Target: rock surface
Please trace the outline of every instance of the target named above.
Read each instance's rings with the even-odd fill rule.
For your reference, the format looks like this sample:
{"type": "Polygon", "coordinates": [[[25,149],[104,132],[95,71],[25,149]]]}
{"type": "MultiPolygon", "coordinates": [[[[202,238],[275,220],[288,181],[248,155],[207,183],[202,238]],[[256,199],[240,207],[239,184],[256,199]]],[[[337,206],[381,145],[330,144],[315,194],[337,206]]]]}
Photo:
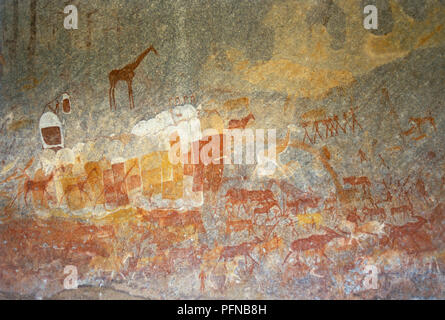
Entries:
{"type": "Polygon", "coordinates": [[[64,29],[63,4],[47,0],[1,1],[0,16],[3,31],[0,44],[0,299],[444,299],[445,131],[445,8],[443,1],[350,0],[218,1],[202,0],[144,1],[71,1],[78,8],[78,30],[64,29]],[[225,162],[237,154],[236,146],[225,148],[232,129],[245,129],[242,163],[225,162]],[[373,3],[379,10],[379,26],[376,31],[363,28],[363,7],[373,3]],[[40,120],[45,111],[57,117],[59,121],[40,120]],[[170,161],[179,149],[179,163],[170,161]]]}

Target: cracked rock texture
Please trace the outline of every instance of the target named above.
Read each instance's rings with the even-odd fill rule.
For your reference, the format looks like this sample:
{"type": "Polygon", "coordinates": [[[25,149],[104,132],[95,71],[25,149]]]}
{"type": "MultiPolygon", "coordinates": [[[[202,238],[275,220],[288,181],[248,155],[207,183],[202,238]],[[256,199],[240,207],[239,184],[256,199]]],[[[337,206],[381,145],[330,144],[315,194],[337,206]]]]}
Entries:
{"type": "Polygon", "coordinates": [[[132,0],[86,1],[13,0],[0,2],[0,171],[0,299],[445,299],[444,215],[445,211],[445,90],[445,1],[371,0],[236,1],[184,0],[160,1],[132,0]],[[218,157],[229,129],[242,128],[254,134],[254,142],[245,142],[244,151],[258,141],[258,129],[265,129],[266,158],[254,155],[254,163],[228,164],[218,157]],[[210,155],[214,162],[173,163],[168,157],[175,145],[191,158],[195,149],[201,154],[215,141],[220,141],[210,155]],[[370,3],[378,7],[378,30],[365,30],[363,8],[370,3]],[[78,8],[78,30],[64,29],[64,6],[71,4],[78,8]],[[276,146],[271,144],[270,128],[276,130],[276,146]],[[179,140],[168,141],[177,132],[179,140]]]}

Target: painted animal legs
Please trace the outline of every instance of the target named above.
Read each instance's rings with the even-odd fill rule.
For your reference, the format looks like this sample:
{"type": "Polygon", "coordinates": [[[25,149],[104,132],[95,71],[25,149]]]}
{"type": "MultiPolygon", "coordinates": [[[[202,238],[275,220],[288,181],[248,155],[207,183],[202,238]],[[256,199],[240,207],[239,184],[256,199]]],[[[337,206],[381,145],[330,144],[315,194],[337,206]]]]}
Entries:
{"type": "Polygon", "coordinates": [[[133,91],[132,88],[132,81],[130,80],[131,81],[127,81],[128,89],[129,99],[130,105],[130,109],[133,109],[134,107],[133,91]]]}
{"type": "Polygon", "coordinates": [[[110,85],[109,92],[109,98],[110,110],[112,110],[112,88],[110,85]]]}

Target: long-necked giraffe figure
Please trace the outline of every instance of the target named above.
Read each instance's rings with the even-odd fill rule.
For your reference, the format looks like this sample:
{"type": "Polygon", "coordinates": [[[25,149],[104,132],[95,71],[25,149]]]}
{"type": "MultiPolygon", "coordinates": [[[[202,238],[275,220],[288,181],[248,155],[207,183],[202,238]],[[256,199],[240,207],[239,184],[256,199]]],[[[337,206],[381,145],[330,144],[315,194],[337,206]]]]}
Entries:
{"type": "Polygon", "coordinates": [[[114,108],[116,111],[115,93],[115,89],[117,82],[122,81],[127,81],[130,104],[130,109],[134,108],[134,103],[132,85],[132,81],[135,75],[134,71],[139,65],[148,53],[152,51],[157,55],[159,54],[154,47],[150,45],[150,47],[140,54],[134,62],[129,64],[125,66],[121,69],[112,70],[109,74],[109,78],[110,84],[109,92],[110,110],[114,108]]]}

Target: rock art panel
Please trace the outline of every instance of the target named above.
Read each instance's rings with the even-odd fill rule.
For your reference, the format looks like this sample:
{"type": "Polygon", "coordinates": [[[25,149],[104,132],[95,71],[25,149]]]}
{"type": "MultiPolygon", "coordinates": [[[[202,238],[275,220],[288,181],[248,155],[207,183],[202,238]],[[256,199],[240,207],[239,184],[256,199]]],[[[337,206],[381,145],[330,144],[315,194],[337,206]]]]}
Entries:
{"type": "Polygon", "coordinates": [[[165,1],[93,1],[78,4],[79,23],[76,30],[62,28],[56,18],[63,8],[55,1],[40,0],[0,3],[0,20],[5,22],[0,47],[0,258],[0,297],[41,299],[52,298],[71,299],[89,297],[97,290],[107,290],[107,298],[194,299],[443,299],[445,290],[444,218],[445,210],[444,89],[445,8],[442,1],[327,1],[234,1],[191,3],[175,0],[166,7],[165,1]],[[378,7],[378,29],[367,30],[363,26],[365,5],[378,7]],[[65,270],[73,271],[79,285],[73,285],[65,270]]]}

